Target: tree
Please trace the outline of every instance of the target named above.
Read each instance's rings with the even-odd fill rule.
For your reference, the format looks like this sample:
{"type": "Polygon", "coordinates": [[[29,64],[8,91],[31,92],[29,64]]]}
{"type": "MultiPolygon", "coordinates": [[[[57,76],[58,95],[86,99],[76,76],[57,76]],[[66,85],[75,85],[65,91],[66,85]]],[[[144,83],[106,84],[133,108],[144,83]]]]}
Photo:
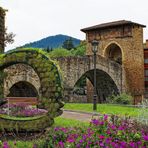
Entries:
{"type": "Polygon", "coordinates": [[[5,47],[6,45],[7,44],[12,44],[14,41],[15,34],[13,32],[7,33],[7,28],[5,28],[5,33],[4,37],[5,35],[4,41],[5,47]]]}
{"type": "Polygon", "coordinates": [[[72,38],[68,38],[70,39],[66,39],[63,43],[62,47],[68,50],[72,50],[70,49],[74,48],[74,46],[72,38]]]}

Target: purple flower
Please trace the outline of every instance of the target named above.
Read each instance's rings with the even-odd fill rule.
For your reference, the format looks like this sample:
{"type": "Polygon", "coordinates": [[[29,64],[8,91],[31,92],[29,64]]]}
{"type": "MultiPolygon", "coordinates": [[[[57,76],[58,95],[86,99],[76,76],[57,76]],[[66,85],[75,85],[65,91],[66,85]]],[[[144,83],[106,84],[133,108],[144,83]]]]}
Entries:
{"type": "Polygon", "coordinates": [[[91,123],[97,126],[98,124],[99,126],[99,121],[95,119],[92,119],[91,123]]]}
{"type": "Polygon", "coordinates": [[[104,143],[102,142],[101,141],[99,145],[101,146],[99,147],[104,147],[104,143]]]}
{"type": "Polygon", "coordinates": [[[37,144],[35,144],[34,143],[33,148],[37,148],[37,144]]]}
{"type": "Polygon", "coordinates": [[[83,141],[81,138],[79,142],[82,143],[83,141]]]}
{"type": "Polygon", "coordinates": [[[71,143],[75,142],[75,139],[73,138],[69,138],[68,137],[67,142],[71,143]]]}
{"type": "Polygon", "coordinates": [[[130,144],[130,147],[135,148],[135,143],[134,142],[130,142],[129,146],[130,144]]]}
{"type": "Polygon", "coordinates": [[[104,120],[107,120],[108,119],[108,115],[104,114],[104,120]]]}
{"type": "Polygon", "coordinates": [[[143,138],[145,141],[148,141],[148,135],[144,135],[143,138]]]}
{"type": "Polygon", "coordinates": [[[7,141],[3,142],[3,148],[10,148],[7,142],[5,142],[7,141]]]}
{"type": "Polygon", "coordinates": [[[58,144],[60,148],[64,148],[64,144],[61,140],[58,144]]]}

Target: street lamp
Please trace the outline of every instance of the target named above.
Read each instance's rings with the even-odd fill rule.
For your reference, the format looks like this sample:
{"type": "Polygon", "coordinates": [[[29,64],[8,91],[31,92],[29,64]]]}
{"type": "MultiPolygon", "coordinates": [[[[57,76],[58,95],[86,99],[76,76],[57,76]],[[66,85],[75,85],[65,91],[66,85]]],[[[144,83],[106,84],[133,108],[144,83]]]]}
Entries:
{"type": "Polygon", "coordinates": [[[94,89],[93,102],[93,111],[96,112],[97,110],[97,94],[96,81],[96,54],[98,50],[98,46],[99,42],[97,40],[93,40],[91,43],[92,47],[92,51],[94,55],[94,89]]]}

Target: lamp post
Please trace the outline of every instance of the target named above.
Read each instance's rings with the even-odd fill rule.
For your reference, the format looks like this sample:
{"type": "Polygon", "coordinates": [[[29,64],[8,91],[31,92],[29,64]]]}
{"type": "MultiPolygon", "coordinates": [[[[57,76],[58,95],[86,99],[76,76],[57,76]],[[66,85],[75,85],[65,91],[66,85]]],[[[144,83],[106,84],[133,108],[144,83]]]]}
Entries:
{"type": "Polygon", "coordinates": [[[97,94],[96,81],[96,54],[98,50],[98,46],[99,42],[97,40],[93,40],[91,43],[92,47],[92,51],[94,55],[94,89],[93,102],[93,111],[96,112],[97,110],[97,94]]]}

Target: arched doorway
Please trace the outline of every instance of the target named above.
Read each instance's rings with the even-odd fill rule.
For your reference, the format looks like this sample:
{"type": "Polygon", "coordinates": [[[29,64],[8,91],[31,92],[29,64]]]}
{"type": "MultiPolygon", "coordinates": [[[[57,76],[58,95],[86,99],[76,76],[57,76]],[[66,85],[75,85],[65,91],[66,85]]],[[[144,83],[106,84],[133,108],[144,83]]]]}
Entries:
{"type": "Polygon", "coordinates": [[[17,83],[16,83],[11,87],[9,91],[10,93],[9,92],[8,97],[37,97],[38,95],[38,93],[36,89],[33,85],[29,83],[24,81],[25,82],[22,81],[17,83]]]}
{"type": "Polygon", "coordinates": [[[107,57],[107,58],[116,62],[120,64],[122,64],[122,52],[120,47],[115,43],[111,43],[105,50],[105,57],[107,57]]]}
{"type": "MultiPolygon", "coordinates": [[[[105,71],[97,69],[96,72],[97,78],[96,76],[97,80],[97,94],[98,98],[97,102],[101,103],[105,102],[109,102],[109,97],[114,94],[115,95],[119,94],[119,90],[113,79],[110,76],[110,75],[105,72],[105,71]]],[[[93,100],[93,92],[94,88],[93,90],[94,80],[94,70],[90,70],[88,71],[80,77],[80,78],[76,83],[74,87],[75,90],[75,87],[78,87],[78,84],[83,83],[82,88],[79,87],[79,89],[83,90],[84,94],[87,94],[87,100],[88,102],[92,102],[93,100]],[[85,81],[84,79],[85,77],[85,81]]]]}

